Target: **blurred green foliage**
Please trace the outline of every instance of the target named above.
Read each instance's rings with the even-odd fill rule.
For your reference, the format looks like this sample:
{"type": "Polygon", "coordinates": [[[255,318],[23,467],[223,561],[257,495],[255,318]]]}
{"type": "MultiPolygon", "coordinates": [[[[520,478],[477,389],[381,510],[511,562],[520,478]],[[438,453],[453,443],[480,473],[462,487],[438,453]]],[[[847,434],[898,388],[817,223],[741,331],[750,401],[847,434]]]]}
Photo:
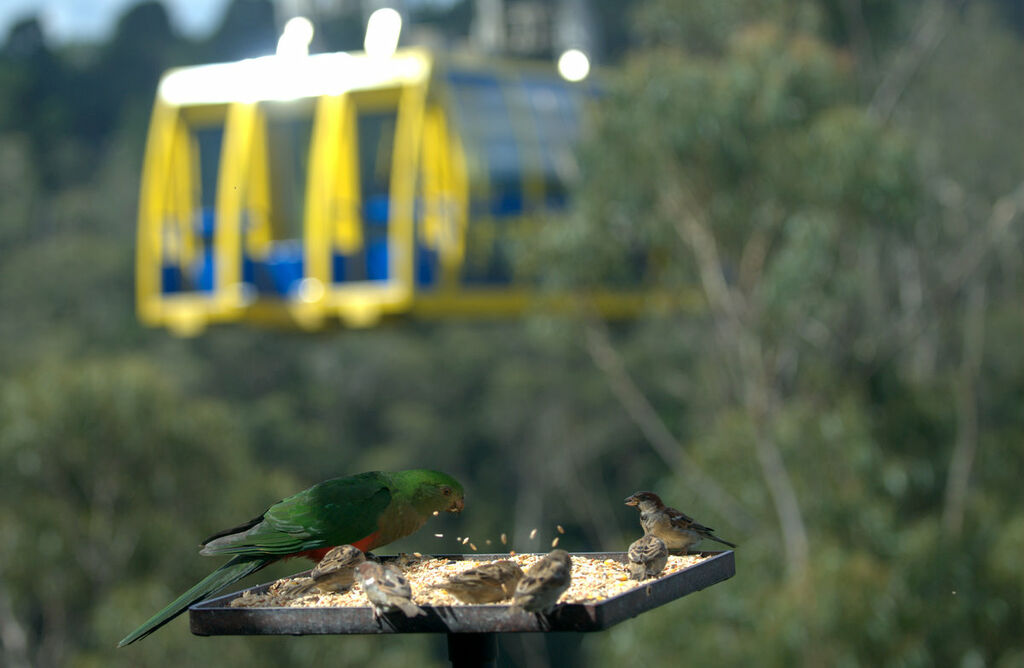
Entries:
{"type": "MultiPolygon", "coordinates": [[[[1021,665],[1024,661],[1024,516],[1018,492],[1024,465],[1022,262],[1024,55],[1005,3],[792,1],[596,3],[599,29],[618,55],[605,105],[590,118],[575,211],[520,250],[520,263],[551,288],[643,281],[671,294],[697,291],[706,307],[695,313],[660,313],[611,327],[580,317],[533,314],[519,322],[416,324],[314,336],[221,327],[189,342],[139,328],[132,312],[132,237],[146,116],[157,75],[170,66],[250,56],[274,43],[269,3],[237,0],[214,35],[194,44],[175,35],[160,4],[144,3],[126,13],[109,44],[50,50],[30,19],[13,29],[0,53],[0,578],[0,664],[14,666],[363,664],[444,665],[443,643],[434,638],[194,638],[183,619],[127,650],[112,649],[119,637],[213,567],[193,551],[198,540],[324,477],[372,469],[431,466],[450,471],[467,484],[467,512],[437,521],[438,532],[493,541],[506,531],[517,550],[542,549],[557,522],[569,529],[562,544],[572,550],[623,549],[639,532],[635,515],[620,500],[637,489],[652,489],[740,545],[735,579],[588,638],[503,638],[503,660],[516,665],[675,665],[682,657],[724,665],[1021,665]]],[[[319,33],[320,48],[357,48],[361,30],[354,15],[337,18],[319,33]]],[[[459,551],[465,548],[425,532],[393,546],[394,550],[459,551]]],[[[468,3],[457,3],[448,18],[432,8],[423,21],[461,31],[472,18],[468,3]]],[[[284,563],[254,577],[261,582],[305,566],[284,563]]]]}

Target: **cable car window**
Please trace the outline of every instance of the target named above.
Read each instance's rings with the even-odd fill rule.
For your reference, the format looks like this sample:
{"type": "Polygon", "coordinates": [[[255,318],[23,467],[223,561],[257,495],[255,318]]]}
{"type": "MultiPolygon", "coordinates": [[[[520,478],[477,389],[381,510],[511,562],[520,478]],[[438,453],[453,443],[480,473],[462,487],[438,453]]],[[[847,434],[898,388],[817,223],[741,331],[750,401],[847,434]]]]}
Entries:
{"type": "Polygon", "coordinates": [[[546,204],[548,208],[559,208],[565,205],[568,186],[577,178],[578,168],[575,156],[575,149],[579,136],[580,101],[569,86],[563,82],[536,78],[523,78],[522,85],[536,128],[541,150],[543,176],[545,184],[546,204]]]}
{"type": "Polygon", "coordinates": [[[210,127],[198,129],[194,134],[198,148],[199,168],[198,181],[200,189],[200,204],[203,209],[211,212],[215,209],[218,172],[218,168],[221,156],[221,149],[223,138],[223,126],[210,127]]]}
{"type": "Polygon", "coordinates": [[[389,276],[388,233],[388,223],[390,211],[390,187],[396,118],[396,110],[370,111],[359,109],[357,119],[357,134],[360,190],[361,196],[365,244],[364,271],[366,280],[386,280],[389,276]]]}
{"type": "Polygon", "coordinates": [[[485,210],[481,212],[478,203],[474,203],[476,212],[501,217],[520,214],[523,210],[522,166],[519,147],[510,116],[508,102],[498,78],[492,75],[456,71],[448,74],[448,82],[451,88],[460,129],[468,150],[482,158],[487,173],[489,190],[485,210]]]}
{"type": "Polygon", "coordinates": [[[301,239],[304,221],[306,189],[310,146],[313,122],[310,111],[298,116],[293,109],[267,105],[267,134],[268,166],[271,188],[270,204],[272,227],[277,239],[301,239]]]}
{"type": "Polygon", "coordinates": [[[384,112],[363,112],[358,115],[358,138],[361,196],[364,203],[364,213],[367,223],[373,225],[387,225],[387,200],[389,192],[396,114],[393,110],[384,112]]]}
{"type": "Polygon", "coordinates": [[[304,231],[309,154],[313,123],[311,103],[298,102],[269,102],[262,105],[265,121],[257,126],[252,148],[253,156],[249,167],[241,222],[243,237],[242,278],[245,283],[253,285],[258,293],[279,296],[291,295],[304,275],[304,263],[302,237],[304,231]]]}
{"type": "MultiPolygon", "coordinates": [[[[196,172],[190,176],[193,186],[198,188],[188,202],[180,202],[178,206],[193,207],[198,206],[191,217],[192,238],[188,239],[183,235],[179,244],[169,245],[165,250],[178,257],[166,258],[163,274],[163,289],[165,293],[196,290],[208,292],[214,289],[214,257],[213,250],[216,221],[216,198],[224,130],[222,125],[202,125],[190,126],[185,119],[184,130],[189,138],[186,143],[192,156],[177,156],[187,161],[196,172]]],[[[179,169],[185,168],[179,175],[187,175],[189,170],[185,163],[177,162],[179,169]]]]}

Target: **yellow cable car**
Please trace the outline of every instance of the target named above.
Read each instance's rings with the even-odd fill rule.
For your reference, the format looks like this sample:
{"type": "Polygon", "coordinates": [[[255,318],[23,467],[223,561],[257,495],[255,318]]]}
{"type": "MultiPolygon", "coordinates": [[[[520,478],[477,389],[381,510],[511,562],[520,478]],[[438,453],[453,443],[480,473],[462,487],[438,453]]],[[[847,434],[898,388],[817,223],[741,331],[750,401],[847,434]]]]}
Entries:
{"type": "MultiPolygon", "coordinates": [[[[423,50],[401,50],[388,57],[340,53],[296,57],[276,56],[171,70],[160,81],[151,121],[141,183],[137,255],[137,309],[142,322],[192,336],[213,322],[260,322],[317,330],[333,323],[366,328],[389,316],[512,315],[522,312],[534,291],[513,279],[507,251],[510,236],[527,234],[538,213],[563,207],[575,166],[573,150],[588,84],[573,84],[559,78],[553,67],[506,68],[439,60],[423,50]]],[[[592,295],[596,309],[608,316],[633,314],[644,305],[641,292],[592,295]]]]}

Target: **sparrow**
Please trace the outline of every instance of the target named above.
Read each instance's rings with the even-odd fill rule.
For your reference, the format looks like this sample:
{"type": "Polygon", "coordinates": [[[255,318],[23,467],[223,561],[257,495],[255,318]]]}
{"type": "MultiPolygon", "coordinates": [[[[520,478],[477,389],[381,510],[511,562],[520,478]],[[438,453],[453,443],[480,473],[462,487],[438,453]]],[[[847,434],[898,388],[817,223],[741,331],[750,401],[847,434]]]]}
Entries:
{"type": "Polygon", "coordinates": [[[628,550],[628,569],[632,580],[642,580],[658,576],[664,568],[668,558],[668,550],[664,541],[656,536],[647,534],[631,544],[628,550]]]}
{"type": "Polygon", "coordinates": [[[399,609],[407,617],[427,614],[423,610],[411,602],[411,587],[404,575],[395,566],[383,565],[369,561],[364,561],[355,567],[355,579],[360,585],[373,607],[375,618],[379,619],[384,614],[399,609]]]}
{"type": "Polygon", "coordinates": [[[640,513],[640,519],[645,535],[654,535],[663,540],[669,550],[688,550],[694,547],[704,538],[735,548],[736,545],[713,535],[714,530],[698,523],[688,516],[676,509],[665,506],[659,496],[650,491],[640,491],[626,498],[625,505],[638,506],[640,513]]]}
{"type": "Polygon", "coordinates": [[[571,581],[571,557],[565,550],[555,549],[531,567],[517,585],[513,597],[513,607],[530,612],[547,612],[554,608],[561,594],[569,588],[571,581]]]}
{"type": "Polygon", "coordinates": [[[446,590],[462,602],[469,603],[493,603],[512,597],[517,585],[524,576],[522,569],[515,563],[509,560],[501,560],[469,569],[451,576],[447,582],[433,585],[432,588],[446,590]]]}
{"type": "Polygon", "coordinates": [[[308,578],[304,578],[289,590],[288,594],[295,596],[301,596],[316,588],[325,593],[343,593],[352,587],[355,576],[354,572],[356,567],[367,560],[362,551],[350,544],[346,544],[331,549],[312,570],[308,578]]]}

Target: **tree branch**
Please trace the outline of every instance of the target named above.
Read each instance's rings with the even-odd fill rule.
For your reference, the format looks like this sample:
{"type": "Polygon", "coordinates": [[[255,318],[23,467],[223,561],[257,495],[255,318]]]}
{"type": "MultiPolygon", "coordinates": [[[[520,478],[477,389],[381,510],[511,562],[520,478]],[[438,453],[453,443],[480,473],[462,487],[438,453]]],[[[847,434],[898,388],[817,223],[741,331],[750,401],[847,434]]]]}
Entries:
{"type": "Polygon", "coordinates": [[[943,282],[950,286],[958,286],[968,278],[980,266],[991,251],[1001,245],[1014,220],[1024,209],[1024,180],[1014,190],[1000,198],[994,203],[983,233],[974,235],[965,245],[961,253],[947,265],[948,269],[943,274],[943,282]]]}
{"type": "Polygon", "coordinates": [[[665,464],[679,475],[701,496],[722,513],[723,517],[743,531],[750,532],[756,528],[757,522],[745,507],[697,465],[673,435],[639,388],[634,383],[620,357],[612,345],[602,325],[592,322],[586,327],[586,341],[587,349],[595,363],[606,375],[610,387],[627,413],[665,464]]]}
{"type": "Polygon", "coordinates": [[[851,43],[859,59],[867,69],[869,74],[873,74],[877,68],[871,36],[865,19],[861,0],[843,0],[840,4],[849,32],[851,43]]]}
{"type": "Polygon", "coordinates": [[[676,221],[676,232],[691,249],[697,262],[701,283],[716,322],[726,341],[735,354],[730,356],[740,401],[755,430],[755,452],[779,521],[787,557],[786,564],[791,575],[804,572],[809,561],[809,544],[805,525],[795,490],[773,435],[776,395],[773,385],[774,374],[767,367],[763,350],[757,334],[743,319],[751,311],[741,296],[729,288],[723,272],[723,266],[713,234],[688,203],[682,186],[678,185],[676,190],[664,189],[662,206],[676,221]]]}
{"type": "Polygon", "coordinates": [[[28,668],[32,665],[28,656],[27,638],[25,630],[15,615],[6,592],[0,582],[0,651],[0,655],[3,659],[2,664],[14,668],[28,668]]]}
{"type": "Polygon", "coordinates": [[[970,290],[965,309],[962,359],[956,381],[957,439],[951,457],[942,518],[944,526],[954,539],[961,536],[971,473],[978,446],[978,433],[977,386],[984,350],[984,322],[986,298],[985,285],[977,280],[970,290]]]}
{"type": "Polygon", "coordinates": [[[950,16],[955,14],[965,2],[961,0],[954,7],[947,7],[950,3],[940,0],[934,0],[923,8],[920,24],[908,46],[900,52],[876,89],[868,108],[868,114],[883,122],[888,120],[906,89],[922,64],[942,41],[950,29],[950,16]]]}

